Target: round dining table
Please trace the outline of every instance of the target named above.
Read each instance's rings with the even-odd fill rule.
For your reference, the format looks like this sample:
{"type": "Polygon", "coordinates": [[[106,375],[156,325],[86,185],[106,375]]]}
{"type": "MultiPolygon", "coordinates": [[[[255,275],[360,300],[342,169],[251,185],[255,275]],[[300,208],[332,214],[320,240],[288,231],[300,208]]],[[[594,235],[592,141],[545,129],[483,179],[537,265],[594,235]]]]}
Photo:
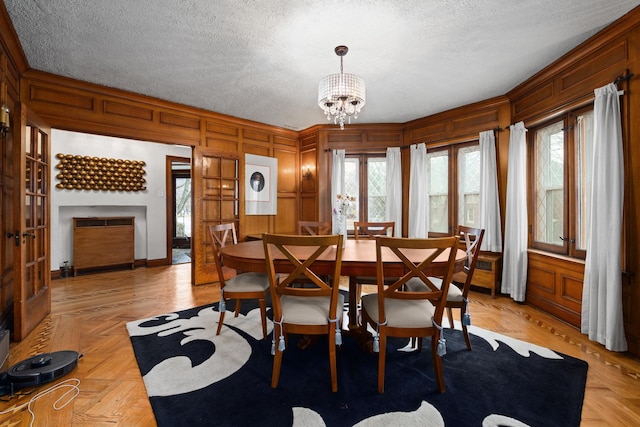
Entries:
{"type": "MultiPolygon", "coordinates": [[[[349,303],[348,307],[349,323],[349,330],[354,331],[359,328],[357,321],[357,284],[356,277],[375,277],[377,273],[376,268],[376,239],[348,239],[345,244],[342,255],[341,276],[349,276],[349,303]]],[[[241,271],[266,272],[265,252],[262,240],[252,240],[224,246],[221,251],[223,265],[241,271]]],[[[381,253],[385,268],[385,273],[393,277],[402,276],[405,272],[405,266],[387,249],[381,253]]],[[[314,270],[318,274],[334,274],[335,248],[331,248],[323,253],[314,264],[314,270]]],[[[445,251],[434,260],[426,274],[431,276],[443,276],[446,272],[449,253],[445,251]]],[[[457,249],[454,271],[462,271],[467,254],[464,250],[457,249]]],[[[274,267],[278,269],[278,258],[282,256],[282,264],[290,266],[279,252],[274,251],[274,267]]],[[[426,258],[425,249],[420,252],[416,252],[416,261],[421,261],[426,258]]],[[[293,254],[303,259],[303,254],[296,253],[295,248],[290,248],[293,254]]],[[[301,246],[300,250],[304,250],[301,246]]]]}

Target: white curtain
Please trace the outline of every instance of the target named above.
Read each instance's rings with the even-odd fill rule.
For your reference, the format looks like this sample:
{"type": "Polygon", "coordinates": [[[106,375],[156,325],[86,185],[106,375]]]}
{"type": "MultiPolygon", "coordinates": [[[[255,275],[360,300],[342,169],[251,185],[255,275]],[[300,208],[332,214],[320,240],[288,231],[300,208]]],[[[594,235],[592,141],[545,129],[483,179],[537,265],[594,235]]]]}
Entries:
{"type": "Polygon", "coordinates": [[[510,294],[513,299],[520,302],[524,301],[526,294],[527,262],[527,219],[526,144],[526,129],[522,121],[510,126],[510,134],[508,164],[505,226],[505,236],[503,257],[502,292],[510,294]]]}
{"type": "Polygon", "coordinates": [[[624,333],[622,300],[621,255],[621,244],[624,178],[624,170],[620,110],[617,87],[613,83],[595,90],[594,113],[594,147],[591,187],[589,195],[589,206],[590,218],[588,226],[587,247],[582,304],[582,332],[612,351],[627,351],[627,344],[624,333]]]}
{"type": "Polygon", "coordinates": [[[395,225],[394,232],[396,237],[402,237],[402,185],[401,162],[401,155],[399,147],[388,147],[386,155],[386,192],[387,196],[386,203],[386,221],[394,221],[395,225]]]}
{"type": "Polygon", "coordinates": [[[479,228],[485,229],[485,232],[480,249],[484,251],[498,252],[502,252],[501,218],[498,191],[496,150],[494,130],[489,131],[480,132],[479,138],[480,156],[480,191],[479,214],[479,228]]]}
{"type": "Polygon", "coordinates": [[[423,143],[410,145],[410,177],[409,200],[409,219],[408,237],[413,238],[424,238],[428,237],[428,228],[429,218],[428,205],[429,196],[428,192],[429,188],[427,161],[426,145],[423,143]]]}
{"type": "Polygon", "coordinates": [[[333,213],[337,199],[337,194],[343,194],[345,186],[344,184],[345,178],[344,170],[345,166],[345,149],[333,150],[331,177],[331,187],[332,229],[332,233],[337,233],[338,227],[336,223],[336,217],[333,213]]]}

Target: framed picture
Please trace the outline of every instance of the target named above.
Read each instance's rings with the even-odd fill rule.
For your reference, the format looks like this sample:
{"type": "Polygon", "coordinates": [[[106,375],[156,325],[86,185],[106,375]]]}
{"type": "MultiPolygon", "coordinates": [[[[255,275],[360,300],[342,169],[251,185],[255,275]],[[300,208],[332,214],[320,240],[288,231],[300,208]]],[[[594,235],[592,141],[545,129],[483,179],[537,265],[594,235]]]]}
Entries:
{"type": "Polygon", "coordinates": [[[277,212],[277,159],[275,158],[249,154],[245,154],[245,215],[275,215],[277,212]]]}

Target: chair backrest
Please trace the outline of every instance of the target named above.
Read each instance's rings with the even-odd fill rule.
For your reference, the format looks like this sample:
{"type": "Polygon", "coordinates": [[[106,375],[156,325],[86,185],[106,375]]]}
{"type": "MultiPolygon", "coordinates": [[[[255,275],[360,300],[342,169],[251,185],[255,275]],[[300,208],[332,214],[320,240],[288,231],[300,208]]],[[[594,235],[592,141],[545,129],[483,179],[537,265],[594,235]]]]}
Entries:
{"type": "Polygon", "coordinates": [[[330,314],[332,318],[336,318],[342,258],[342,235],[308,236],[265,234],[263,240],[268,275],[270,283],[272,306],[274,313],[274,319],[279,319],[282,314],[279,297],[285,295],[314,297],[315,296],[331,296],[330,314]],[[304,276],[307,280],[305,287],[291,286],[304,276]],[[323,263],[322,271],[318,271],[318,261],[323,263]]]}
{"type": "Polygon", "coordinates": [[[458,225],[458,234],[460,238],[460,247],[466,251],[467,255],[467,259],[465,263],[464,272],[455,274],[452,281],[464,283],[463,294],[466,298],[470,287],[472,278],[477,262],[480,251],[480,247],[482,242],[485,230],[461,225],[458,225]]]}
{"type": "Polygon", "coordinates": [[[378,307],[381,319],[385,319],[384,298],[407,299],[429,299],[436,308],[435,319],[440,322],[445,306],[448,289],[455,267],[455,259],[460,239],[457,235],[452,237],[419,239],[412,238],[376,237],[377,282],[378,290],[378,307]],[[402,262],[406,273],[392,283],[385,282],[385,277],[390,277],[394,274],[385,274],[385,267],[392,267],[389,258],[389,253],[394,254],[398,261],[402,262]],[[406,290],[404,285],[410,280],[419,280],[427,286],[426,290],[413,292],[406,290]],[[438,286],[432,282],[431,276],[439,276],[443,278],[442,285],[438,286]]]}
{"type": "Polygon", "coordinates": [[[327,235],[331,234],[332,225],[331,222],[317,221],[298,221],[298,235],[327,235]]]}
{"type": "Polygon", "coordinates": [[[208,227],[212,243],[212,250],[214,262],[219,279],[221,288],[223,288],[225,283],[223,267],[221,257],[221,249],[227,244],[237,244],[237,237],[234,223],[222,223],[224,224],[212,225],[208,227]]]}
{"type": "Polygon", "coordinates": [[[356,240],[361,239],[371,239],[380,236],[384,236],[393,237],[395,228],[395,222],[369,222],[355,221],[354,224],[354,235],[356,240]]]}

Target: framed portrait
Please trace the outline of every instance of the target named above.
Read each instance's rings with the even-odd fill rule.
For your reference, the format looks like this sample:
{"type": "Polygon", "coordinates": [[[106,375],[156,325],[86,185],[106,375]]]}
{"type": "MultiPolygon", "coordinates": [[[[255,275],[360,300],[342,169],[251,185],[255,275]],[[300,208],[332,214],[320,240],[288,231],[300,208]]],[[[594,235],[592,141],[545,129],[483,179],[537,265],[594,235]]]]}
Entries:
{"type": "Polygon", "coordinates": [[[275,158],[249,154],[245,154],[245,215],[275,215],[277,212],[277,159],[275,158]]]}

